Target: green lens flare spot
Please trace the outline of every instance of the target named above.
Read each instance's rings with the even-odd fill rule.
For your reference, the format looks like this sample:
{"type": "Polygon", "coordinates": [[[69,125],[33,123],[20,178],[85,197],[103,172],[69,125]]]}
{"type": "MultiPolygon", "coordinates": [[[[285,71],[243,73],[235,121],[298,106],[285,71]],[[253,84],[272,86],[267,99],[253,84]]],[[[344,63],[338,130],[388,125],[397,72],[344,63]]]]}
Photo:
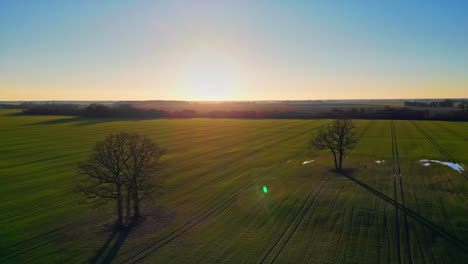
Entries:
{"type": "Polygon", "coordinates": [[[263,186],[263,191],[264,193],[268,193],[268,188],[265,186],[263,186]]]}

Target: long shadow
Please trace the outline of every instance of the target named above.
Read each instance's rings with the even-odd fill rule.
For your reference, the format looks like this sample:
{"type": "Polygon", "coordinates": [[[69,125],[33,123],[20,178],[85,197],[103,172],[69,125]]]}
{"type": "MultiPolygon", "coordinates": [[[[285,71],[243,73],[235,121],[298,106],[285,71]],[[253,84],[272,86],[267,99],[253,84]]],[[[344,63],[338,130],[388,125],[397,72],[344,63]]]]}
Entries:
{"type": "Polygon", "coordinates": [[[126,228],[120,232],[119,231],[119,235],[115,243],[103,260],[102,263],[104,264],[111,263],[116,256],[120,249],[123,245],[127,238],[130,232],[131,227],[127,227],[129,228],[126,228]]]}
{"type": "Polygon", "coordinates": [[[94,256],[88,262],[94,264],[98,263],[107,264],[112,262],[115,258],[128,237],[132,229],[139,224],[141,219],[134,219],[125,227],[114,227],[114,229],[105,242],[98,250],[94,256]],[[111,248],[109,249],[111,244],[113,244],[111,248]],[[106,250],[108,252],[105,254],[106,250]],[[102,261],[98,260],[102,259],[102,261]]]}
{"type": "Polygon", "coordinates": [[[465,253],[468,252],[468,245],[463,241],[459,239],[455,236],[451,234],[446,231],[441,227],[432,222],[418,213],[406,207],[389,197],[365,183],[351,176],[353,171],[345,171],[340,174],[359,185],[378,197],[391,204],[392,205],[396,204],[399,209],[404,213],[429,229],[440,236],[444,238],[451,243],[464,251],[465,253]]]}
{"type": "Polygon", "coordinates": [[[89,260],[89,263],[97,263],[97,261],[102,255],[114,239],[114,238],[119,231],[118,230],[114,230],[109,236],[108,238],[102,247],[97,251],[95,256],[89,260]]]}

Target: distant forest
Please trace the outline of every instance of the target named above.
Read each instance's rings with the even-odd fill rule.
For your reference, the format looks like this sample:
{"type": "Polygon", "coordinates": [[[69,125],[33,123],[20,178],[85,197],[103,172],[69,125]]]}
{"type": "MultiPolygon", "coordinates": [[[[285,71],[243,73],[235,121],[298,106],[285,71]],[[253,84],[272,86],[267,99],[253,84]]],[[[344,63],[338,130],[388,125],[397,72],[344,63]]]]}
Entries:
{"type": "Polygon", "coordinates": [[[378,108],[358,107],[345,109],[335,108],[321,110],[317,110],[313,112],[286,110],[268,110],[256,109],[241,111],[226,111],[220,110],[204,112],[199,112],[192,110],[171,110],[143,109],[135,107],[131,104],[112,104],[108,105],[98,104],[83,105],[77,104],[65,104],[47,103],[41,104],[33,103],[14,104],[1,104],[0,108],[10,108],[23,109],[23,114],[30,115],[68,115],[95,118],[142,118],[146,119],[157,118],[217,118],[288,119],[382,119],[405,120],[435,120],[458,121],[468,121],[468,105],[465,103],[459,104],[458,108],[452,108],[444,110],[440,110],[439,106],[433,109],[414,109],[410,107],[393,107],[387,106],[378,108]]]}
{"type": "Polygon", "coordinates": [[[454,106],[454,102],[452,100],[448,99],[441,101],[433,101],[429,102],[419,101],[406,101],[404,102],[404,106],[408,106],[425,107],[452,107],[454,106]]]}

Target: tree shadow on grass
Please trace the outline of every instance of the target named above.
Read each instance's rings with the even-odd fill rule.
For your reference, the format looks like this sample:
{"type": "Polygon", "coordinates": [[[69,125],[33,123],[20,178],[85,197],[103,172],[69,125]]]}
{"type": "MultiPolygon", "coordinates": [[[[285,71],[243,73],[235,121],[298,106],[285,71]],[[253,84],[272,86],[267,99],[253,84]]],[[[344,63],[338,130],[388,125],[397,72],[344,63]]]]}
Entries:
{"type": "Polygon", "coordinates": [[[132,217],[128,217],[127,226],[116,228],[116,226],[112,225],[108,227],[106,232],[111,232],[102,246],[98,249],[93,257],[89,259],[89,263],[112,263],[117,256],[121,248],[129,237],[133,238],[143,236],[147,234],[159,231],[161,227],[167,225],[175,219],[175,213],[163,207],[141,207],[143,216],[136,219],[132,217]]]}
{"type": "Polygon", "coordinates": [[[114,260],[118,253],[120,249],[123,245],[127,239],[132,229],[138,224],[138,220],[132,220],[128,226],[120,227],[114,226],[112,232],[107,239],[103,245],[98,249],[96,253],[89,261],[89,263],[110,263],[114,260]],[[102,261],[98,260],[102,259],[102,261]]]}
{"type": "Polygon", "coordinates": [[[410,217],[417,222],[421,224],[434,233],[443,238],[450,243],[460,249],[464,252],[468,252],[468,246],[465,242],[461,240],[456,236],[448,232],[442,227],[434,223],[430,220],[409,208],[397,202],[392,198],[386,195],[369,185],[359,180],[353,176],[355,169],[344,169],[340,172],[336,171],[334,172],[345,177],[362,187],[374,195],[391,204],[396,206],[405,214],[410,217]]]}
{"type": "Polygon", "coordinates": [[[109,236],[105,243],[99,249],[96,253],[89,261],[89,263],[96,263],[106,250],[114,239],[114,238],[119,232],[118,230],[114,230],[109,236]]]}

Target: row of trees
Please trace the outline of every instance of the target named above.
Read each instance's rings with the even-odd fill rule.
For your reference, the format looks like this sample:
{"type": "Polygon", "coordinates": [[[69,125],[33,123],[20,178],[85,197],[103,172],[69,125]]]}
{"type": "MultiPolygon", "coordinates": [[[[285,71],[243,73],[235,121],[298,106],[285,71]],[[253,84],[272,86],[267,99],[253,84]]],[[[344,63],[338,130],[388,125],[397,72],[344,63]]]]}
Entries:
{"type": "Polygon", "coordinates": [[[79,165],[79,172],[87,177],[78,185],[78,191],[84,195],[86,202],[93,203],[106,203],[110,201],[115,201],[116,205],[116,210],[118,218],[117,223],[120,227],[124,225],[124,210],[126,209],[127,218],[130,220],[131,212],[133,208],[133,218],[140,218],[140,204],[142,200],[151,196],[155,191],[155,187],[161,183],[160,178],[155,178],[154,176],[160,168],[160,159],[165,151],[157,144],[147,137],[142,135],[127,133],[119,133],[117,134],[111,134],[102,141],[96,143],[93,154],[84,162],[79,165]]]}
{"type": "Polygon", "coordinates": [[[213,111],[201,113],[191,110],[182,110],[172,111],[136,108],[129,104],[120,104],[116,106],[111,106],[99,104],[92,104],[88,106],[84,106],[75,104],[40,104],[38,105],[27,105],[27,109],[23,109],[23,113],[32,115],[36,114],[45,115],[72,115],[96,118],[193,118],[197,117],[212,118],[251,118],[286,119],[310,119],[315,118],[338,119],[381,119],[404,120],[433,120],[464,121],[468,121],[468,110],[467,112],[464,104],[460,104],[459,110],[453,110],[449,111],[438,109],[428,109],[420,110],[408,108],[395,107],[373,108],[374,107],[361,108],[341,109],[337,108],[326,110],[316,110],[312,112],[290,111],[261,111],[257,110],[239,111],[213,111]]]}
{"type": "Polygon", "coordinates": [[[406,106],[426,107],[452,107],[454,106],[454,102],[453,101],[449,99],[444,99],[446,100],[438,101],[432,101],[428,102],[420,101],[405,101],[404,104],[406,106]]]}

